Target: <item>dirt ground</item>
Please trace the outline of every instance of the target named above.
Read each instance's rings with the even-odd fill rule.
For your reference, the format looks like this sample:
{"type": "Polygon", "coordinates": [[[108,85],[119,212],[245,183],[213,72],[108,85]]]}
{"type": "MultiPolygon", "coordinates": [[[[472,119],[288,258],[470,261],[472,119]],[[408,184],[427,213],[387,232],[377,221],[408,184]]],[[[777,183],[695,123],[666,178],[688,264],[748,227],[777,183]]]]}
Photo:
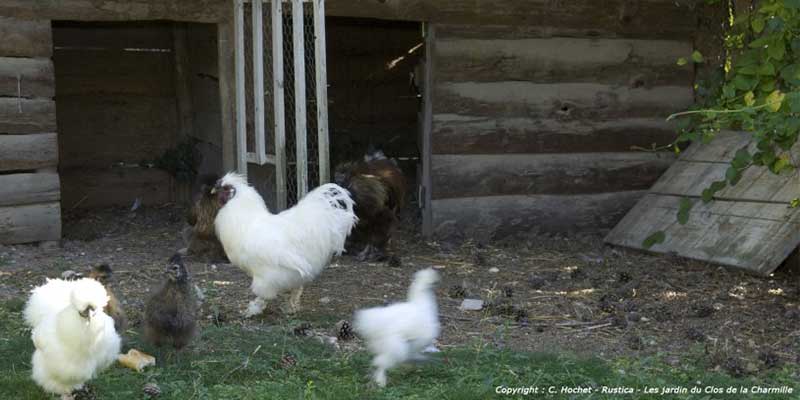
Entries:
{"type": "MultiPolygon", "coordinates": [[[[542,237],[488,244],[467,243],[457,244],[426,242],[415,232],[418,228],[408,223],[396,233],[392,246],[401,264],[362,263],[347,255],[338,259],[306,290],[303,299],[303,312],[288,317],[279,310],[285,299],[269,305],[267,315],[255,321],[242,319],[241,314],[251,297],[248,277],[232,265],[191,259],[187,266],[207,298],[203,308],[205,323],[242,324],[294,324],[307,320],[316,330],[332,332],[337,321],[350,318],[355,309],[402,300],[411,276],[418,268],[435,267],[444,277],[438,292],[443,330],[439,347],[485,344],[535,351],[562,351],[601,357],[656,355],[677,366],[687,354],[699,354],[709,360],[709,368],[724,369],[736,375],[761,373],[784,363],[800,363],[800,278],[785,270],[765,279],[741,272],[669,256],[657,256],[605,246],[599,236],[571,237],[542,237]],[[463,311],[458,308],[464,298],[485,300],[482,311],[463,311]]],[[[28,291],[47,277],[59,277],[64,270],[87,271],[91,265],[108,262],[116,272],[115,289],[128,312],[134,330],[138,329],[139,313],[150,289],[159,283],[168,258],[185,245],[180,234],[185,210],[169,206],[160,208],[142,208],[133,213],[120,208],[67,215],[62,247],[47,249],[32,245],[0,246],[0,301],[24,301],[28,291]]]]}

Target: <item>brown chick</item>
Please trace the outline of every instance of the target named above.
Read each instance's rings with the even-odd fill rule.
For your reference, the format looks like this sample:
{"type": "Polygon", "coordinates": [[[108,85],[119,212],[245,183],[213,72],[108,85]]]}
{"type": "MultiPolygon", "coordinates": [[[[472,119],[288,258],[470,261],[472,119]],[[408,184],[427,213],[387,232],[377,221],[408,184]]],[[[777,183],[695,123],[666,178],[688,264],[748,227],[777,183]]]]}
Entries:
{"type": "Polygon", "coordinates": [[[187,222],[190,226],[187,233],[188,241],[187,254],[203,256],[215,261],[226,261],[227,259],[223,248],[215,233],[214,221],[221,206],[215,195],[210,193],[219,178],[216,174],[203,175],[200,179],[201,184],[200,191],[196,196],[195,200],[187,216],[187,222]]]}
{"type": "Polygon", "coordinates": [[[168,345],[173,347],[176,351],[181,349],[189,343],[195,334],[196,330],[198,309],[197,295],[181,256],[176,254],[170,260],[166,270],[166,281],[152,295],[145,304],[144,323],[144,337],[147,342],[157,347],[168,345]]]}
{"type": "Polygon", "coordinates": [[[119,300],[111,288],[111,286],[113,275],[113,271],[108,264],[102,264],[96,266],[89,272],[88,277],[96,280],[104,286],[109,297],[109,301],[103,311],[108,315],[111,316],[114,321],[114,326],[117,333],[121,335],[127,330],[128,323],[126,314],[119,300]]]}

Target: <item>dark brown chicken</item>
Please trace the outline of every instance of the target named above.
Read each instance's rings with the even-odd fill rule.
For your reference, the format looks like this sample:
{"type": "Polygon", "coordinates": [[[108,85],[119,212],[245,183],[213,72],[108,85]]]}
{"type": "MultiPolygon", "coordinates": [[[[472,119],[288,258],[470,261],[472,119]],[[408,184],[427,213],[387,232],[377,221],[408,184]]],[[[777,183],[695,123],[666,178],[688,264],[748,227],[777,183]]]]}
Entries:
{"type": "Polygon", "coordinates": [[[358,258],[362,260],[369,259],[385,259],[385,251],[399,212],[405,204],[406,181],[402,172],[393,161],[384,157],[378,158],[369,157],[362,161],[344,163],[337,167],[335,173],[335,183],[349,190],[355,202],[355,211],[359,221],[352,234],[348,239],[347,250],[352,253],[359,252],[358,258]]]}
{"type": "Polygon", "coordinates": [[[185,232],[188,244],[186,251],[186,255],[205,257],[212,261],[223,261],[227,260],[224,250],[220,242],[216,236],[214,225],[214,221],[220,208],[220,205],[215,195],[211,195],[211,191],[220,177],[210,174],[200,177],[200,192],[195,196],[195,200],[187,216],[187,222],[189,226],[185,232]]]}
{"type": "Polygon", "coordinates": [[[152,295],[146,302],[144,316],[144,337],[146,341],[157,347],[168,345],[177,350],[181,349],[189,343],[195,334],[198,309],[197,295],[186,268],[180,255],[175,255],[170,260],[166,270],[166,281],[152,295]]]}
{"type": "Polygon", "coordinates": [[[108,315],[111,316],[114,321],[114,327],[118,334],[122,335],[127,329],[128,324],[126,314],[120,302],[111,288],[111,284],[113,280],[113,271],[108,264],[102,264],[94,267],[88,275],[88,277],[96,280],[104,286],[109,297],[109,301],[103,311],[108,315]]]}

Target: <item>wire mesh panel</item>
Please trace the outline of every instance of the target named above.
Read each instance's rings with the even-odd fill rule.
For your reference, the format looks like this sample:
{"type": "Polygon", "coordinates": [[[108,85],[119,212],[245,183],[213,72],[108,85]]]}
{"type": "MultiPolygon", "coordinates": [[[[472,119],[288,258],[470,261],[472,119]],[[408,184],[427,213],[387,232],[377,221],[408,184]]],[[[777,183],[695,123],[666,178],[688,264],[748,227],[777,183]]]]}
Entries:
{"type": "Polygon", "coordinates": [[[272,163],[276,165],[276,190],[279,208],[284,208],[296,203],[306,191],[327,180],[328,167],[327,109],[326,80],[322,81],[323,89],[317,86],[319,77],[326,79],[324,68],[324,40],[316,40],[315,32],[324,34],[324,0],[295,0],[279,2],[234,0],[237,8],[237,23],[242,24],[237,44],[242,47],[243,57],[239,52],[237,67],[237,126],[242,123],[244,132],[237,133],[237,144],[241,159],[260,164],[272,163]],[[316,60],[321,54],[323,61],[318,65],[316,60]],[[325,98],[318,102],[319,93],[325,98]],[[240,152],[246,152],[245,158],[240,152]]]}

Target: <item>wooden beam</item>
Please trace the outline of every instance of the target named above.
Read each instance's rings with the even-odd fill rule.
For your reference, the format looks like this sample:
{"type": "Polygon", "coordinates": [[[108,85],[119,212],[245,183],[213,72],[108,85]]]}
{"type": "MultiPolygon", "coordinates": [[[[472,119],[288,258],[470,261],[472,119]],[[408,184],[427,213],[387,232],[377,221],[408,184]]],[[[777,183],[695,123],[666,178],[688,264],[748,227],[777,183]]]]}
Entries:
{"type": "MultiPolygon", "coordinates": [[[[284,84],[284,51],[272,51],[273,66],[273,100],[275,155],[275,170],[276,200],[277,210],[281,211],[287,208],[288,195],[286,141],[284,84]]],[[[271,13],[272,43],[284,43],[283,26],[283,2],[272,1],[271,6],[271,13]]]]}
{"type": "Polygon", "coordinates": [[[437,28],[435,24],[425,24],[425,57],[422,65],[423,79],[422,89],[423,93],[421,117],[421,127],[420,131],[421,137],[421,163],[422,169],[419,195],[422,217],[422,233],[427,237],[433,236],[434,230],[434,222],[432,192],[433,185],[432,180],[432,145],[434,109],[433,99],[435,76],[434,72],[435,66],[435,52],[437,28]]]}
{"type": "Polygon", "coordinates": [[[666,117],[670,112],[684,110],[694,102],[694,95],[691,86],[668,86],[649,88],[633,88],[591,83],[536,84],[538,83],[505,81],[503,82],[490,82],[438,83],[435,90],[435,112],[473,116],[552,118],[566,121],[639,117],[666,117]]]}
{"type": "Polygon", "coordinates": [[[55,84],[53,64],[51,60],[46,58],[34,58],[0,57],[0,96],[4,97],[47,98],[52,98],[55,94],[55,84]]]}
{"type": "Polygon", "coordinates": [[[433,199],[506,195],[560,194],[586,194],[648,189],[671,164],[675,158],[671,153],[651,153],[630,152],[622,153],[548,154],[461,155],[434,155],[432,160],[433,172],[433,199]]]}
{"type": "Polygon", "coordinates": [[[218,50],[220,106],[221,114],[222,162],[224,171],[234,171],[236,167],[236,127],[235,120],[236,116],[235,99],[235,74],[234,55],[235,43],[233,22],[226,22],[218,25],[218,50]]]}
{"type": "Polygon", "coordinates": [[[58,166],[58,148],[57,137],[55,133],[47,133],[45,134],[15,135],[0,135],[0,171],[29,170],[50,167],[58,166]]]}
{"type": "Polygon", "coordinates": [[[327,55],[325,13],[325,0],[313,0],[313,6],[315,65],[316,81],[315,79],[318,136],[318,150],[319,176],[320,184],[326,183],[330,181],[330,162],[328,114],[328,102],[327,55]]]}
{"type": "Polygon", "coordinates": [[[5,0],[0,3],[0,15],[21,19],[36,20],[105,21],[158,20],[166,20],[196,22],[218,22],[225,19],[230,4],[229,0],[197,0],[189,2],[181,0],[106,0],[99,3],[94,1],[78,0],[39,1],[21,0],[5,0]]]}
{"type": "Polygon", "coordinates": [[[60,168],[62,184],[61,196],[64,209],[118,206],[129,207],[135,199],[139,198],[144,205],[161,205],[171,202],[174,194],[167,189],[174,178],[166,172],[158,169],[128,168],[60,168]]]}
{"type": "Polygon", "coordinates": [[[641,191],[622,192],[586,195],[564,195],[496,196],[433,200],[434,233],[435,237],[453,238],[474,238],[480,240],[493,240],[514,235],[541,232],[557,232],[561,233],[602,231],[615,225],[645,192],[641,191]]]}
{"type": "Polygon", "coordinates": [[[675,60],[692,53],[693,47],[691,41],[616,39],[555,38],[547,39],[508,39],[499,34],[500,38],[462,39],[439,40],[436,49],[438,79],[443,82],[476,82],[527,81],[539,83],[566,82],[588,82],[646,88],[670,85],[691,87],[693,78],[693,69],[690,65],[678,67],[675,60]]]}
{"type": "Polygon", "coordinates": [[[60,200],[60,184],[58,172],[41,172],[39,173],[25,173],[0,175],[0,206],[8,206],[52,202],[60,200]]]}
{"type": "Polygon", "coordinates": [[[56,131],[56,124],[55,103],[53,100],[14,98],[0,98],[0,134],[22,134],[31,133],[52,132],[56,131]]]}
{"type": "Polygon", "coordinates": [[[648,0],[632,2],[625,0],[607,0],[599,7],[597,1],[587,0],[555,1],[547,0],[485,0],[463,1],[421,0],[327,0],[327,15],[400,20],[426,21],[432,23],[474,25],[516,25],[540,32],[544,35],[552,35],[655,37],[667,38],[672,37],[690,38],[696,27],[696,18],[694,12],[697,0],[648,0]]]}
{"type": "Polygon", "coordinates": [[[240,174],[246,176],[248,167],[247,154],[247,125],[245,75],[245,67],[244,8],[244,0],[233,0],[234,47],[235,86],[235,108],[236,156],[236,171],[240,174]]]}
{"type": "Polygon", "coordinates": [[[7,244],[28,243],[42,241],[53,241],[60,240],[61,234],[60,202],[4,207],[0,207],[0,243],[7,244]]]}
{"type": "MultiPolygon", "coordinates": [[[[305,45],[293,45],[294,79],[295,117],[295,130],[297,191],[296,196],[298,200],[304,197],[308,190],[307,123],[306,73],[305,50],[305,45]]],[[[292,39],[295,44],[304,43],[304,9],[302,0],[291,0],[292,8],[292,39]]]]}
{"type": "MultiPolygon", "coordinates": [[[[47,18],[39,17],[32,21],[26,21],[15,19],[13,13],[2,12],[8,2],[4,1],[0,5],[0,39],[0,56],[23,57],[50,57],[52,53],[52,35],[50,22],[47,18]]],[[[33,2],[26,1],[22,0],[20,6],[31,6],[33,2]]]]}
{"type": "Polygon", "coordinates": [[[626,118],[607,120],[566,121],[557,119],[523,118],[498,118],[490,116],[465,116],[454,114],[439,114],[434,117],[433,150],[434,154],[490,154],[513,153],[574,153],[630,151],[633,146],[645,148],[667,145],[675,139],[677,134],[674,126],[660,118],[626,118]]]}

